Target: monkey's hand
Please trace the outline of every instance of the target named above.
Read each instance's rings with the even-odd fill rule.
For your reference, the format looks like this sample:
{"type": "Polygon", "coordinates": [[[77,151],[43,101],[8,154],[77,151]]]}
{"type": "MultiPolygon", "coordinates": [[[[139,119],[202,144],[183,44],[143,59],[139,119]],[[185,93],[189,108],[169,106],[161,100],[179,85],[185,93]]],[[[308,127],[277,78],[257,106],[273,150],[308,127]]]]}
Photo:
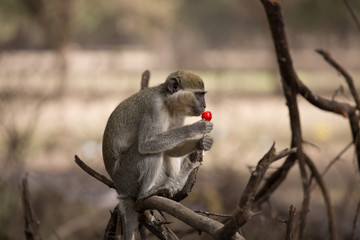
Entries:
{"type": "Polygon", "coordinates": [[[204,137],[199,140],[198,144],[199,150],[203,150],[207,151],[210,150],[213,144],[213,139],[209,136],[205,135],[204,137]]]}
{"type": "Polygon", "coordinates": [[[212,131],[213,127],[213,123],[208,121],[201,120],[192,124],[191,127],[194,128],[192,129],[198,133],[196,134],[201,134],[203,135],[208,133],[212,131]]]}

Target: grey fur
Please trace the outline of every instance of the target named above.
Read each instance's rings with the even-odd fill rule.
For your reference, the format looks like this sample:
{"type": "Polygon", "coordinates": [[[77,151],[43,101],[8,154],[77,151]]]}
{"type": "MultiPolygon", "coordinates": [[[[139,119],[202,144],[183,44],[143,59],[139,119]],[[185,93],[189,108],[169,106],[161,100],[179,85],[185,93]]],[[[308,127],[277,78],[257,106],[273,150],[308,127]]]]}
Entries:
{"type": "MultiPolygon", "coordinates": [[[[136,213],[129,202],[160,193],[172,196],[183,188],[188,176],[193,169],[199,166],[199,163],[192,163],[186,156],[193,151],[204,150],[209,150],[213,142],[212,138],[204,135],[210,132],[213,127],[212,123],[201,120],[192,124],[184,126],[184,117],[189,116],[199,116],[205,109],[205,100],[202,94],[195,97],[194,89],[189,90],[183,87],[190,85],[189,81],[194,81],[194,74],[182,71],[181,79],[168,78],[166,82],[158,86],[142,90],[120,103],[109,117],[103,139],[103,155],[105,166],[115,185],[119,196],[120,206],[124,227],[123,236],[125,240],[132,240],[138,224],[134,219],[138,219],[136,213]]],[[[205,93],[203,89],[199,89],[200,93],[205,93]]]]}

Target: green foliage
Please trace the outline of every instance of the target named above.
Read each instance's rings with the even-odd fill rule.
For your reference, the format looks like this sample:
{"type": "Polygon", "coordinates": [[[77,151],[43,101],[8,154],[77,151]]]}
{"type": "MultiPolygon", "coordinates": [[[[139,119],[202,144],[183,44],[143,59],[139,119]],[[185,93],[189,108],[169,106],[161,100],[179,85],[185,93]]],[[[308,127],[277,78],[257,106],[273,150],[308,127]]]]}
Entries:
{"type": "Polygon", "coordinates": [[[2,0],[2,2],[0,5],[0,43],[3,42],[10,41],[17,33],[17,29],[19,25],[21,25],[24,16],[23,16],[25,11],[21,1],[19,0],[2,0]]]}
{"type": "Polygon", "coordinates": [[[302,31],[309,31],[313,32],[318,31],[321,33],[325,32],[338,32],[355,31],[350,14],[346,8],[344,2],[335,0],[330,1],[326,0],[303,0],[301,1],[295,1],[291,4],[286,4],[285,6],[284,13],[288,22],[289,26],[294,29],[295,28],[302,31]]]}
{"type": "MultiPolygon", "coordinates": [[[[173,40],[184,34],[195,37],[197,41],[201,40],[205,47],[229,47],[238,46],[245,38],[250,41],[260,33],[266,31],[264,13],[259,1],[247,0],[202,1],[196,0],[173,1],[155,0],[150,2],[137,0],[129,1],[117,1],[113,0],[103,1],[89,0],[85,1],[71,0],[53,0],[49,1],[41,0],[32,1],[26,0],[2,0],[0,7],[0,45],[12,46],[15,41],[18,47],[29,47],[40,46],[55,47],[69,41],[75,41],[83,45],[122,45],[157,44],[159,38],[167,37],[173,40]]],[[[335,33],[345,33],[357,30],[343,1],[314,0],[294,0],[282,2],[289,31],[304,33],[309,32],[322,34],[335,33]]],[[[355,11],[359,15],[359,6],[352,3],[355,11]]]]}

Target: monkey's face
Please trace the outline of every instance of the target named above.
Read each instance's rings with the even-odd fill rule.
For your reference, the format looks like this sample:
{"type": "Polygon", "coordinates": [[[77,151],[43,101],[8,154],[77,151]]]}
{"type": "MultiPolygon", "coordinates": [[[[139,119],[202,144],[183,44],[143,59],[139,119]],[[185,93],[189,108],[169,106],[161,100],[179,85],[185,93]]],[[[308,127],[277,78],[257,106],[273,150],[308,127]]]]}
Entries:
{"type": "Polygon", "coordinates": [[[206,107],[205,96],[206,92],[204,91],[202,91],[198,90],[200,91],[195,91],[193,92],[194,96],[194,100],[192,101],[190,114],[188,115],[193,116],[199,116],[205,111],[206,107]]]}
{"type": "Polygon", "coordinates": [[[206,92],[202,90],[180,90],[170,95],[166,102],[166,104],[171,112],[186,116],[199,116],[205,111],[206,105],[205,98],[205,94],[206,92]]]}
{"type": "Polygon", "coordinates": [[[204,112],[206,107],[205,98],[204,84],[201,78],[195,74],[185,71],[178,71],[169,75],[165,83],[167,93],[170,95],[167,100],[167,104],[171,112],[176,112],[188,116],[200,116],[202,112],[204,112]]]}

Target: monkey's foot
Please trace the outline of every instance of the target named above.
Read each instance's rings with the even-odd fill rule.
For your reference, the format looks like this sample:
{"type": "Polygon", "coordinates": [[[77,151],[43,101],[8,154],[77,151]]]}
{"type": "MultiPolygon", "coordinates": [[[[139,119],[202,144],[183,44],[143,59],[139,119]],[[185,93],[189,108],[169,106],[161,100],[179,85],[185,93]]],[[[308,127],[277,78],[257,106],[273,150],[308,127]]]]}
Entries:
{"type": "Polygon", "coordinates": [[[158,194],[160,194],[165,197],[171,198],[182,189],[183,185],[183,184],[175,179],[170,178],[164,185],[164,186],[160,188],[158,194]]]}
{"type": "Polygon", "coordinates": [[[187,158],[185,158],[183,163],[181,167],[181,174],[182,176],[186,176],[186,179],[188,175],[196,168],[201,167],[199,166],[203,163],[199,162],[192,162],[187,158]]]}

